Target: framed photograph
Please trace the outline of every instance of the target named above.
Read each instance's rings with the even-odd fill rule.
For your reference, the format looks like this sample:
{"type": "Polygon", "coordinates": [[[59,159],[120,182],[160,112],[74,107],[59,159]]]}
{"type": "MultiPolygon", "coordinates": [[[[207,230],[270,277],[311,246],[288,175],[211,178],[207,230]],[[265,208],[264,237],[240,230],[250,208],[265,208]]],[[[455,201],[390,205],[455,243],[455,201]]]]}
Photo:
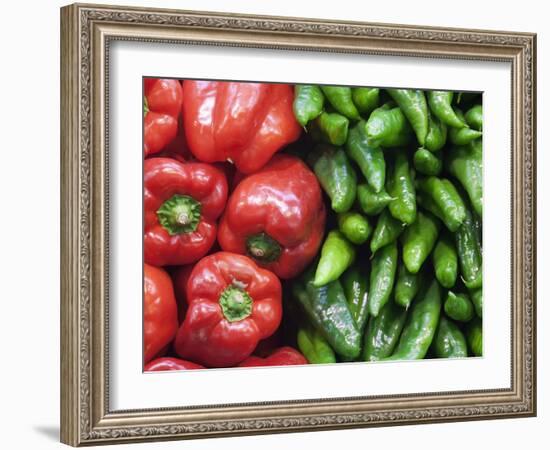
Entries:
{"type": "Polygon", "coordinates": [[[61,441],[72,446],[531,416],[536,415],[536,94],[536,35],[529,33],[457,29],[74,4],[61,9],[61,314],[61,441]]]}

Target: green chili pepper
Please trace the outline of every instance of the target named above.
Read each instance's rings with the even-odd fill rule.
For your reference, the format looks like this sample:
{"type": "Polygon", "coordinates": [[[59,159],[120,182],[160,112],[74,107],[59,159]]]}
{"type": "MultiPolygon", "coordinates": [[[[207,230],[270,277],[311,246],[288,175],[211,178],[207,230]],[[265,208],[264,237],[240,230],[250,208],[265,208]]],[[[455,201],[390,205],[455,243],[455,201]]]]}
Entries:
{"type": "Polygon", "coordinates": [[[418,212],[417,219],[413,224],[406,228],[401,237],[403,248],[403,260],[408,271],[414,274],[418,273],[424,262],[431,252],[436,242],[438,235],[440,226],[439,222],[435,217],[428,213],[418,212]]]}
{"type": "Polygon", "coordinates": [[[436,278],[442,286],[449,289],[455,285],[457,277],[458,267],[458,259],[454,243],[446,233],[442,233],[433,251],[433,264],[436,278]]]}
{"type": "Polygon", "coordinates": [[[401,360],[422,359],[426,355],[434,337],[440,319],[441,301],[441,295],[440,288],[437,281],[433,280],[427,289],[420,293],[413,303],[409,312],[407,321],[405,325],[398,344],[394,352],[391,357],[386,359],[395,360],[401,360]]]}
{"type": "Polygon", "coordinates": [[[389,210],[393,217],[404,223],[409,224],[413,223],[416,217],[417,208],[416,207],[416,195],[414,183],[406,154],[404,151],[397,151],[388,177],[387,188],[389,194],[394,198],[389,205],[389,210]]]}
{"type": "Polygon", "coordinates": [[[417,203],[425,210],[429,212],[441,220],[445,225],[451,232],[455,232],[460,225],[448,220],[444,215],[439,207],[430,196],[427,195],[420,191],[417,191],[417,203]]]}
{"type": "Polygon", "coordinates": [[[482,217],[483,189],[483,173],[482,150],[482,142],[480,140],[472,142],[466,146],[458,146],[450,148],[446,153],[445,164],[446,168],[452,175],[458,179],[466,191],[477,214],[482,217]]]}
{"type": "Polygon", "coordinates": [[[361,347],[361,335],[357,329],[353,318],[348,306],[343,289],[339,281],[335,281],[323,287],[314,287],[313,282],[313,272],[310,267],[299,279],[294,280],[292,287],[293,296],[301,305],[308,318],[315,327],[324,337],[336,353],[348,358],[355,358],[359,355],[361,347]]]}
{"type": "Polygon", "coordinates": [[[457,321],[462,322],[467,322],[474,317],[474,307],[469,297],[465,294],[456,294],[449,290],[444,304],[444,309],[447,316],[457,321]]]}
{"type": "Polygon", "coordinates": [[[376,193],[380,192],[384,187],[385,181],[386,166],[383,152],[381,148],[371,145],[367,137],[365,130],[365,122],[361,121],[349,131],[346,146],[346,150],[349,157],[356,162],[361,171],[368,183],[376,193]]]}
{"type": "Polygon", "coordinates": [[[472,353],[476,356],[482,356],[483,352],[482,322],[479,318],[475,318],[466,325],[466,338],[470,349],[472,353]]]}
{"type": "Polygon", "coordinates": [[[341,283],[347,300],[348,306],[355,321],[358,331],[362,334],[366,324],[368,316],[368,278],[366,273],[362,273],[358,265],[354,265],[341,276],[341,283]]]}
{"type": "Polygon", "coordinates": [[[373,233],[370,245],[371,252],[374,254],[379,249],[391,243],[396,241],[404,229],[405,225],[392,216],[387,209],[384,209],[378,218],[377,224],[373,233]]]}
{"type": "Polygon", "coordinates": [[[315,274],[313,286],[320,287],[338,279],[343,272],[354,262],[356,254],[355,248],[344,236],[341,232],[337,230],[329,231],[321,250],[321,256],[315,274]]]}
{"type": "Polygon", "coordinates": [[[377,317],[370,317],[366,330],[364,340],[362,356],[362,361],[377,361],[389,357],[392,353],[397,343],[407,317],[407,311],[399,307],[393,302],[389,301],[381,310],[377,317]]]}
{"type": "Polygon", "coordinates": [[[468,125],[473,129],[479,131],[483,130],[482,129],[483,116],[482,109],[482,105],[478,104],[470,108],[465,114],[465,119],[468,125]]]}
{"type": "Polygon", "coordinates": [[[479,289],[475,289],[470,292],[471,299],[475,309],[477,316],[481,318],[482,317],[483,303],[483,299],[482,288],[477,288],[479,289]]]}
{"type": "Polygon", "coordinates": [[[432,344],[435,355],[439,358],[459,358],[468,356],[468,349],[466,339],[460,329],[456,324],[442,316],[441,316],[437,330],[432,344]]]}
{"type": "Polygon", "coordinates": [[[394,199],[384,190],[377,193],[367,184],[361,184],[357,186],[357,196],[359,205],[364,213],[368,215],[377,215],[394,199]]]}
{"type": "Polygon", "coordinates": [[[320,332],[319,332],[312,327],[306,326],[298,330],[297,337],[297,344],[300,351],[311,364],[327,364],[336,362],[336,357],[334,352],[327,341],[320,332]]]}
{"type": "Polygon", "coordinates": [[[352,98],[355,105],[361,114],[366,117],[378,106],[379,100],[379,88],[357,87],[359,88],[352,88],[352,98]]]}
{"type": "Polygon", "coordinates": [[[365,127],[367,136],[372,145],[387,147],[399,147],[408,144],[412,138],[412,130],[405,116],[399,107],[392,108],[390,102],[374,110],[370,115],[365,127]]]}
{"type": "Polygon", "coordinates": [[[466,210],[467,214],[463,223],[458,229],[455,234],[455,239],[461,273],[465,285],[470,289],[476,289],[482,287],[482,255],[472,215],[470,211],[466,210]]]}
{"type": "Polygon", "coordinates": [[[414,164],[415,169],[419,172],[425,175],[431,176],[438,175],[441,171],[443,167],[443,162],[441,157],[439,154],[435,154],[428,150],[423,148],[419,148],[415,153],[413,158],[414,164]]]}
{"type": "Polygon", "coordinates": [[[324,96],[320,88],[315,85],[295,85],[295,91],[293,106],[294,114],[298,122],[302,127],[306,126],[308,122],[319,116],[323,110],[324,96]]]}
{"type": "Polygon", "coordinates": [[[360,116],[352,98],[352,91],[350,87],[338,86],[321,86],[322,91],[329,102],[334,109],[348,118],[355,120],[359,120],[360,116]]]}
{"type": "Polygon", "coordinates": [[[348,211],[354,203],[356,195],[356,191],[357,177],[353,168],[345,153],[342,149],[328,146],[319,146],[310,158],[312,159],[314,171],[321,185],[331,200],[331,204],[332,208],[335,212],[340,213],[348,211]]]}
{"type": "Polygon", "coordinates": [[[316,121],[323,140],[330,144],[337,146],[341,146],[346,142],[348,134],[349,120],[343,115],[336,113],[332,113],[322,112],[320,116],[317,117],[316,121]]]}
{"type": "Polygon", "coordinates": [[[406,309],[408,309],[414,298],[420,289],[423,282],[422,273],[413,274],[408,271],[405,265],[402,262],[399,266],[394,292],[394,299],[396,304],[406,309]]]}
{"type": "Polygon", "coordinates": [[[444,217],[446,223],[451,223],[455,229],[464,221],[466,214],[466,208],[463,201],[455,187],[449,180],[432,176],[418,180],[418,188],[432,199],[438,207],[444,217]]]}
{"type": "MultiPolygon", "coordinates": [[[[482,136],[482,132],[477,130],[472,129],[468,127],[457,129],[459,128],[452,128],[449,132],[449,139],[452,144],[461,146],[462,145],[466,145],[482,136]]],[[[462,112],[457,108],[455,108],[456,115],[465,120],[462,112]]]]}
{"type": "Polygon", "coordinates": [[[386,89],[386,90],[403,112],[415,132],[418,141],[421,146],[425,145],[425,140],[428,133],[428,108],[425,96],[423,90],[403,89],[386,89]]]}
{"type": "Polygon", "coordinates": [[[339,231],[353,244],[360,245],[366,242],[372,231],[372,227],[366,217],[359,213],[355,212],[348,212],[346,213],[338,214],[337,218],[339,231]]]}
{"type": "Polygon", "coordinates": [[[442,122],[451,127],[458,128],[462,128],[467,126],[463,118],[457,116],[457,115],[452,107],[453,92],[449,91],[429,91],[427,94],[428,101],[431,112],[442,122]]]}
{"type": "Polygon", "coordinates": [[[379,313],[382,307],[388,302],[393,288],[397,264],[398,254],[397,243],[393,242],[379,250],[373,257],[371,267],[369,297],[369,314],[376,317],[379,313]]]}
{"type": "Polygon", "coordinates": [[[436,117],[429,113],[428,118],[428,133],[426,137],[425,144],[425,148],[432,152],[436,152],[440,150],[445,144],[447,139],[447,131],[448,133],[447,125],[436,117]]]}

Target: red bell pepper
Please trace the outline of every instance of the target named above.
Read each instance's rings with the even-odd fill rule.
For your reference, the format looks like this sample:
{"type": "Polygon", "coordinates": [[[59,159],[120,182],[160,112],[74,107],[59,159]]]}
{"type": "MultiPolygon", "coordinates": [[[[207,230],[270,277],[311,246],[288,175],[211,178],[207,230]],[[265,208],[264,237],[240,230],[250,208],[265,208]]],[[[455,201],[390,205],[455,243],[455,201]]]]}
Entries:
{"type": "Polygon", "coordinates": [[[219,252],[201,259],[194,267],[187,284],[187,293],[188,309],[184,323],[179,328],[173,348],[180,357],[194,361],[209,367],[223,367],[234,366],[252,354],[259,341],[273,334],[280,324],[282,316],[282,290],[280,281],[272,272],[259,268],[249,257],[223,252],[219,252]]]}
{"type": "Polygon", "coordinates": [[[154,371],[162,371],[183,370],[187,370],[204,369],[204,367],[198,364],[180,359],[171,357],[161,357],[153,360],[146,365],[145,364],[144,370],[145,372],[154,371]]]}
{"type": "Polygon", "coordinates": [[[309,364],[308,363],[307,359],[298,351],[291,347],[285,346],[276,350],[267,357],[263,358],[256,356],[251,356],[243,361],[237,366],[242,367],[272,366],[299,365],[309,364]]]}
{"type": "Polygon", "coordinates": [[[185,316],[187,309],[187,304],[186,289],[187,283],[194,266],[192,265],[186,265],[175,268],[172,273],[172,277],[174,288],[175,297],[177,302],[178,310],[178,320],[180,324],[184,321],[185,316]]]}
{"type": "Polygon", "coordinates": [[[163,269],[144,264],[144,295],[143,316],[144,362],[147,363],[160,353],[173,339],[177,331],[178,326],[176,301],[174,295],[172,283],[170,276],[163,269]]]}
{"type": "Polygon", "coordinates": [[[185,80],[183,84],[183,120],[186,137],[190,150],[199,161],[210,162],[232,160],[240,172],[247,173],[255,172],[267,163],[273,154],[299,137],[301,129],[294,116],[292,107],[294,95],[291,85],[276,84],[185,80]]]}
{"type": "Polygon", "coordinates": [[[171,79],[144,78],[144,152],[145,156],[151,155],[160,151],[176,137],[178,130],[178,117],[181,111],[182,99],[182,87],[180,81],[171,79]]]}
{"type": "Polygon", "coordinates": [[[248,176],[239,183],[229,198],[226,209],[220,223],[218,234],[218,241],[223,250],[236,253],[249,255],[260,265],[271,270],[281,278],[286,279],[294,277],[304,270],[317,253],[323,238],[326,213],[320,186],[313,172],[298,158],[288,155],[276,155],[266,166],[256,173],[248,176]]]}
{"type": "Polygon", "coordinates": [[[145,262],[156,266],[189,264],[195,262],[207,253],[215,241],[217,228],[216,221],[224,209],[227,197],[227,183],[224,173],[214,166],[201,163],[182,163],[170,158],[151,158],[144,161],[144,208],[145,212],[144,241],[144,256],[145,262]]]}

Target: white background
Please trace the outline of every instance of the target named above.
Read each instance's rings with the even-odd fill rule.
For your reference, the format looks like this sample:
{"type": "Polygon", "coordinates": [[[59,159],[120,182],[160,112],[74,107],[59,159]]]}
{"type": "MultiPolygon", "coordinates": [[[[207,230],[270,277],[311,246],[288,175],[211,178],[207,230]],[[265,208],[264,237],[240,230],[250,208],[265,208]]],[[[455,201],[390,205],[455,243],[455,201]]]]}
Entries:
{"type": "Polygon", "coordinates": [[[335,398],[391,394],[508,388],[510,383],[510,310],[504,303],[510,304],[510,229],[500,224],[510,224],[510,151],[510,94],[511,78],[510,65],[506,63],[461,61],[340,54],[269,51],[207,46],[197,47],[127,42],[116,42],[111,46],[110,99],[111,210],[110,345],[111,408],[117,410],[300,399],[335,398]],[[329,367],[316,365],[287,368],[271,368],[239,370],[178,371],[167,374],[145,374],[141,372],[142,356],[140,343],[142,334],[142,310],[135,305],[142,295],[141,269],[142,241],[142,155],[134,150],[141,147],[142,124],[141,97],[142,75],[153,71],[157,76],[230,78],[237,80],[254,80],[428,88],[483,91],[484,101],[484,236],[484,274],[484,358],[424,361],[420,363],[402,362],[367,364],[337,364],[329,367]],[[327,384],[328,379],[345,379],[347,383],[327,384]],[[235,390],[232,386],[246,386],[246,390],[235,390]],[[273,385],[266,392],[265,384],[273,385]]]}
{"type": "MultiPolygon", "coordinates": [[[[3,159],[0,180],[2,213],[0,227],[2,306],[0,333],[2,347],[1,403],[3,448],[58,448],[59,387],[59,120],[59,1],[35,2],[27,1],[3,6],[2,47],[2,106],[0,113],[3,159]]],[[[157,2],[136,0],[129,3],[136,5],[328,18],[538,32],[539,73],[538,102],[538,148],[539,197],[538,230],[548,229],[548,212],[543,200],[550,187],[549,177],[544,177],[548,162],[548,132],[544,125],[550,121],[547,80],[550,76],[550,65],[544,55],[549,53],[547,23],[548,12],[542,10],[542,2],[533,1],[488,3],[464,0],[455,8],[443,7],[439,1],[408,2],[402,1],[361,3],[351,0],[323,2],[218,0],[168,1],[157,2]]],[[[538,417],[534,418],[313,433],[152,444],[143,444],[138,448],[174,448],[207,449],[213,448],[242,449],[316,446],[324,448],[361,443],[374,447],[386,446],[390,441],[392,447],[461,449],[473,443],[500,448],[543,448],[550,424],[547,345],[549,334],[542,319],[550,310],[545,301],[548,291],[544,283],[547,265],[542,257],[550,250],[547,234],[541,232],[538,239],[539,288],[538,329],[539,355],[538,417]]]]}

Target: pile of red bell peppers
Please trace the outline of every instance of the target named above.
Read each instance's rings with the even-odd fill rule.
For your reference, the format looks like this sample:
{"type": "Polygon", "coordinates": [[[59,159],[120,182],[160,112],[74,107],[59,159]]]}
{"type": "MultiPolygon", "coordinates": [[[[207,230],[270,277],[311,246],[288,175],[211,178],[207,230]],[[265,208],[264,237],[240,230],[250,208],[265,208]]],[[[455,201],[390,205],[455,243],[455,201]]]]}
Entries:
{"type": "Polygon", "coordinates": [[[282,280],[293,278],[300,274],[318,253],[324,236],[326,215],[321,188],[315,175],[301,159],[288,152],[280,152],[301,136],[302,130],[293,113],[293,86],[279,84],[157,79],[148,78],[144,83],[144,360],[145,371],[232,367],[308,364],[304,356],[284,340],[282,280]]]}

